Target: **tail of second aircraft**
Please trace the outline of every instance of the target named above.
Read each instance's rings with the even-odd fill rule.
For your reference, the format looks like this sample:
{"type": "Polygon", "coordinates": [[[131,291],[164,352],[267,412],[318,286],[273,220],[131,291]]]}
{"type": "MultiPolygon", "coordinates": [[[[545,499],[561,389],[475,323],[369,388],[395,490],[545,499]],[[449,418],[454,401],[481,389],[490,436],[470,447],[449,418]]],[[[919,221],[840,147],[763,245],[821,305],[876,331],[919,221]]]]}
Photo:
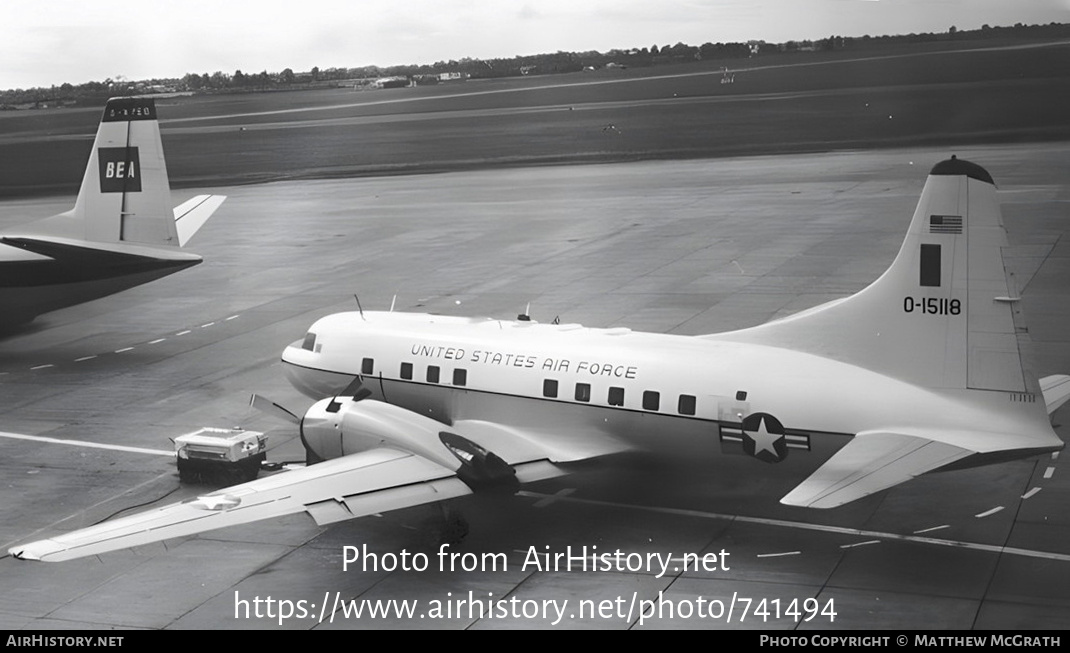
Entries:
{"type": "Polygon", "coordinates": [[[751,329],[715,337],[743,340],[806,351],[857,365],[922,386],[934,388],[990,390],[1021,393],[1025,401],[1039,396],[1041,389],[1026,355],[1028,340],[1020,307],[1018,281],[1004,266],[1003,251],[1008,246],[992,177],[981,166],[953,157],[936,165],[929,174],[903,245],[890,268],[870,286],[854,295],[751,329]]]}
{"type": "Polygon", "coordinates": [[[101,242],[123,242],[156,246],[180,246],[171,202],[169,181],[162,148],[154,99],[129,97],[109,99],[100,123],[75,207],[70,217],[84,228],[83,240],[101,242]]]}

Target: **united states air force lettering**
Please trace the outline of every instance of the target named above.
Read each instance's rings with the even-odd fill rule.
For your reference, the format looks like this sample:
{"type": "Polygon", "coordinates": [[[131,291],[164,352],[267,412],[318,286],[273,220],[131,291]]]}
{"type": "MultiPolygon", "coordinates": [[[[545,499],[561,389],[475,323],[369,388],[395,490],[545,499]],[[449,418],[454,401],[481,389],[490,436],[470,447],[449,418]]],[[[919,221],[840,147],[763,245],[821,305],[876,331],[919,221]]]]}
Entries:
{"type": "Polygon", "coordinates": [[[433,345],[412,344],[411,354],[417,356],[490,365],[534,369],[559,373],[572,373],[580,375],[600,376],[633,379],[637,377],[638,367],[618,361],[578,360],[538,356],[520,352],[503,352],[483,349],[467,350],[463,348],[433,345]]]}

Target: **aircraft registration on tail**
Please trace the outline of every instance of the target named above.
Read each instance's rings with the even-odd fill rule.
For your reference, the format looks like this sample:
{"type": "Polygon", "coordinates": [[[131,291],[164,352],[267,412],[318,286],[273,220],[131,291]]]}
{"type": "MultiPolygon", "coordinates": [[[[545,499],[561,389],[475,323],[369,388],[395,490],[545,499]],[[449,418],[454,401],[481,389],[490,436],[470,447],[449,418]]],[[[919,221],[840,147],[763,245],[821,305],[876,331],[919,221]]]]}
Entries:
{"type": "Polygon", "coordinates": [[[812,473],[779,501],[794,506],[828,510],[933,471],[985,464],[1063,449],[1048,416],[1070,397],[1070,375],[1037,378],[1027,356],[1028,342],[1017,283],[1004,266],[1006,239],[992,177],[980,166],[953,157],[932,168],[901,249],[888,270],[863,291],[760,326],[706,336],[684,336],[533,322],[362,310],[323,317],[281,354],[287,376],[296,388],[318,401],[301,417],[256,396],[253,404],[297,423],[307,452],[308,466],[206,494],[196,499],[9,549],[22,559],[64,560],[300,511],[322,524],[478,492],[513,492],[523,483],[568,473],[569,463],[625,450],[696,447],[742,454],[772,465],[793,457],[813,461],[812,473]]]}
{"type": "Polygon", "coordinates": [[[201,257],[181,249],[224,201],[224,195],[198,195],[172,210],[170,189],[153,98],[131,97],[110,99],[105,107],[74,209],[0,234],[0,328],[8,328],[31,321],[41,314],[120,292],[200,263],[201,257]]]}

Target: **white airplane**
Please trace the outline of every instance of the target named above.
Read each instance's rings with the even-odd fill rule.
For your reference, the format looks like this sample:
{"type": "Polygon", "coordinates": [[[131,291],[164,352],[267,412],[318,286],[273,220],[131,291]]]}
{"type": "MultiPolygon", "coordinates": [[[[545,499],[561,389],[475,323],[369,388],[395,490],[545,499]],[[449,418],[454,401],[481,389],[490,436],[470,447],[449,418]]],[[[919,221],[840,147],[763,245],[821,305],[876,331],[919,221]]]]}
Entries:
{"type": "Polygon", "coordinates": [[[169,184],[153,98],[114,98],[107,102],[74,209],[25,226],[0,232],[0,328],[9,328],[31,321],[40,314],[113,294],[201,263],[201,257],[180,249],[210,217],[226,197],[215,195],[198,195],[172,210],[169,184]]]}
{"type": "MultiPolygon", "coordinates": [[[[1004,268],[1005,236],[992,177],[978,165],[952,158],[932,168],[901,250],[888,271],[861,292],[758,327],[698,337],[633,332],[628,329],[368,311],[335,314],[315,322],[305,337],[286,348],[281,357],[293,385],[318,400],[298,422],[311,464],[173,505],[9,549],[21,559],[63,560],[301,511],[322,524],[477,492],[514,491],[519,484],[568,472],[567,463],[632,448],[694,447],[744,453],[771,464],[796,456],[813,461],[814,472],[780,500],[784,505],[833,508],[935,470],[977,465],[1061,450],[1064,445],[1051,426],[1049,415],[1070,397],[1070,375],[1037,378],[1020,353],[1027,340],[1016,283],[1004,268]]],[[[253,403],[280,412],[278,407],[260,399],[253,403]]]]}

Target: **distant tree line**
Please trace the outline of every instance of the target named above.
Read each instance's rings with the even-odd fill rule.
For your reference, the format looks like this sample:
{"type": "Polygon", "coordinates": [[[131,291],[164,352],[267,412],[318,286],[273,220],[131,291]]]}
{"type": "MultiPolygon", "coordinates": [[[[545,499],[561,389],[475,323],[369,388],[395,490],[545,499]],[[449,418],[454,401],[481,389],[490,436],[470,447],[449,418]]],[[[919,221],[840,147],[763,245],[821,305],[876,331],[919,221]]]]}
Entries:
{"type": "Polygon", "coordinates": [[[209,93],[294,90],[343,85],[366,85],[385,78],[411,80],[417,83],[436,83],[444,72],[472,79],[567,73],[604,68],[642,67],[703,61],[731,60],[780,53],[834,52],[844,50],[861,52],[917,43],[1010,39],[1044,40],[1070,37],[1070,25],[1058,23],[1030,26],[1019,23],[1011,27],[992,27],[985,25],[976,30],[959,30],[953,25],[946,32],[885,36],[842,37],[834,35],[824,39],[793,41],[775,44],[759,41],[724,43],[705,43],[698,46],[679,43],[609,51],[561,52],[491,59],[466,58],[420,65],[368,66],[349,68],[314,68],[306,72],[296,72],[289,68],[279,72],[246,73],[238,69],[232,74],[221,72],[189,73],[178,79],[156,79],[133,82],[120,78],[74,85],[67,83],[58,86],[0,91],[0,109],[16,109],[79,105],[100,105],[107,98],[115,95],[178,92],[209,93]]]}

